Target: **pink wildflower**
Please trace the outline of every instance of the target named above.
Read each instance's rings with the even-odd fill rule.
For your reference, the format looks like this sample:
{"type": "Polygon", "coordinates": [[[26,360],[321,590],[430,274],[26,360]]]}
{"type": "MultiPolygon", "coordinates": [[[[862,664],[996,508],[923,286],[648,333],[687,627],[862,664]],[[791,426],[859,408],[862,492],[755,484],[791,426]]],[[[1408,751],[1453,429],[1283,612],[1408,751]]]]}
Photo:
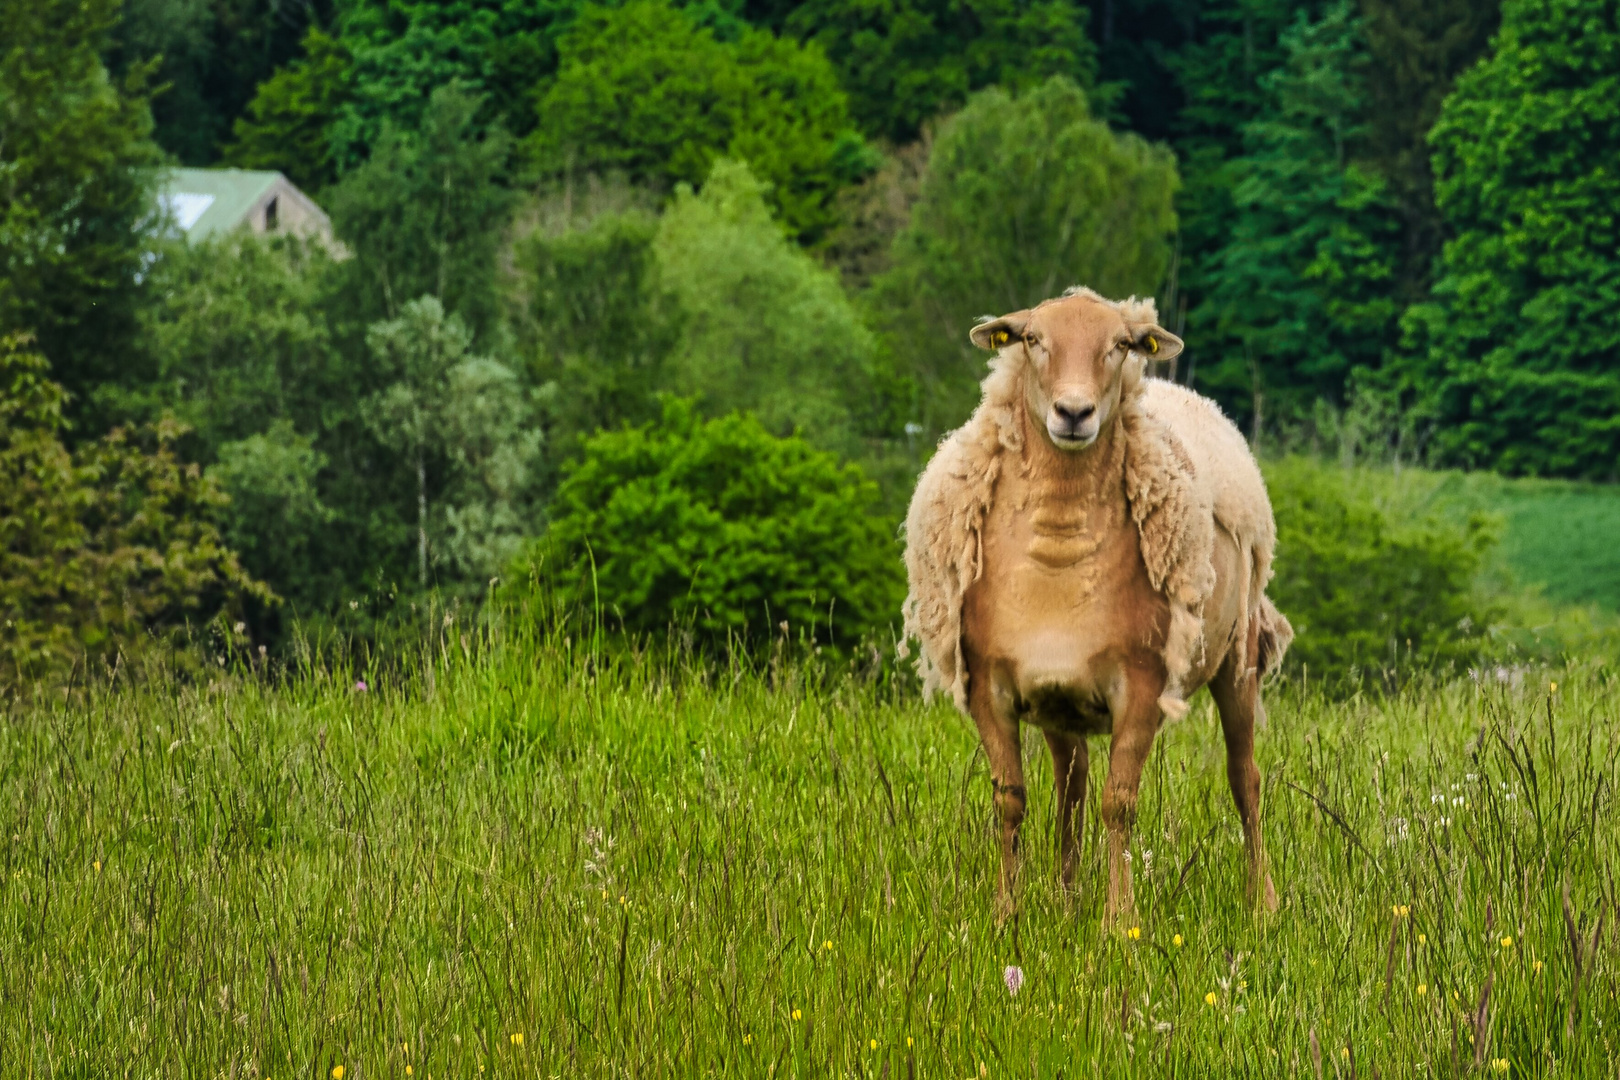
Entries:
{"type": "Polygon", "coordinates": [[[1004,969],[1003,978],[1010,996],[1016,996],[1025,981],[1025,977],[1021,967],[1010,965],[1004,969]]]}

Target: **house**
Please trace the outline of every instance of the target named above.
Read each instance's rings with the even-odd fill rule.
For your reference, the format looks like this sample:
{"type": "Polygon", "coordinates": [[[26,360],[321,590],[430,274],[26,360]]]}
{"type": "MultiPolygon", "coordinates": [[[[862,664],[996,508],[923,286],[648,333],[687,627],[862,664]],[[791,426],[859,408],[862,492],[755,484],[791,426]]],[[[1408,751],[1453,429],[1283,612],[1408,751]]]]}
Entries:
{"type": "Polygon", "coordinates": [[[160,203],[191,244],[245,227],[256,233],[284,233],[317,238],[330,247],[333,242],[331,222],[323,210],[279,172],[220,168],[178,168],[170,170],[160,184],[160,203]]]}

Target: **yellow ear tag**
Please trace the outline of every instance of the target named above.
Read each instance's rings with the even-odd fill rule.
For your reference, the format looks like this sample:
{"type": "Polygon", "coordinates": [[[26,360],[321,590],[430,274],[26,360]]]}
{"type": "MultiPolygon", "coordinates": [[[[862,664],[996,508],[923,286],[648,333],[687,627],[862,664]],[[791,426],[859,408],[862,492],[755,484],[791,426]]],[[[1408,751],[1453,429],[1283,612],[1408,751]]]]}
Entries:
{"type": "Polygon", "coordinates": [[[991,337],[992,345],[997,348],[1005,346],[1010,339],[1009,331],[1003,330],[994,331],[991,337]]]}
{"type": "Polygon", "coordinates": [[[1159,345],[1156,338],[1149,334],[1145,339],[1146,346],[1150,354],[1156,354],[1159,350],[1159,345]]]}

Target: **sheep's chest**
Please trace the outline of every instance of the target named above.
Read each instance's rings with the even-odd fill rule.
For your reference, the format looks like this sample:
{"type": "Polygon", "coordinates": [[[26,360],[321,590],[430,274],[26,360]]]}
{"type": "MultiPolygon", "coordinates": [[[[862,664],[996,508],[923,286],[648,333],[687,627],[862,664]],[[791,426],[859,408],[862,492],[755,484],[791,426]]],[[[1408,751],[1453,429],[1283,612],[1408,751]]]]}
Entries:
{"type": "Polygon", "coordinates": [[[1101,482],[1094,476],[1007,472],[1000,484],[983,532],[983,572],[965,597],[964,628],[971,682],[986,679],[1003,715],[1016,715],[1039,726],[1079,733],[1103,733],[1112,729],[1111,704],[1117,700],[1125,666],[1156,647],[1155,612],[1163,603],[1151,588],[1141,558],[1137,530],[1128,517],[1121,473],[1101,482]]]}

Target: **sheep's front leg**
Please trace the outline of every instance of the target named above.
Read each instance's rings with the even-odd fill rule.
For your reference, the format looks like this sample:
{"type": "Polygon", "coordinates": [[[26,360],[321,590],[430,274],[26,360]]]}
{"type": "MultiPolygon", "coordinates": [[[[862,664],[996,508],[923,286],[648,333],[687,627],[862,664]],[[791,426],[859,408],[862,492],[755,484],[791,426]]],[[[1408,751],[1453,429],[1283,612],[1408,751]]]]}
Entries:
{"type": "Polygon", "coordinates": [[[990,677],[977,677],[970,680],[969,709],[978,729],[989,766],[1001,845],[1001,871],[996,903],[998,921],[1004,921],[1014,912],[1019,856],[1019,830],[1025,816],[1027,800],[1021,758],[1019,723],[1009,710],[998,708],[990,677]]]}
{"type": "Polygon", "coordinates": [[[1127,674],[1123,699],[1115,707],[1108,776],[1103,789],[1101,811],[1108,834],[1108,892],[1104,918],[1105,925],[1127,928],[1136,920],[1130,865],[1127,855],[1136,816],[1140,780],[1160,722],[1158,699],[1164,688],[1164,675],[1133,667],[1127,674]]]}

